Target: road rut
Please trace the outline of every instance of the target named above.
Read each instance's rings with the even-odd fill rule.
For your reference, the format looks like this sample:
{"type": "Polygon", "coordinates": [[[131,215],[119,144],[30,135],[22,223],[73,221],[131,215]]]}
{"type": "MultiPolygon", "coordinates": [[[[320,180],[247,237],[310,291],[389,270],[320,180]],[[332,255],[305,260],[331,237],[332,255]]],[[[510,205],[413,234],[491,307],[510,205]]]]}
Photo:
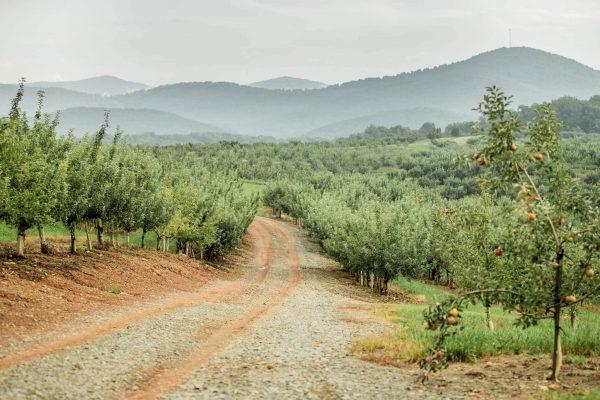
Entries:
{"type": "Polygon", "coordinates": [[[297,398],[333,399],[418,397],[417,393],[404,390],[412,383],[412,378],[402,376],[398,369],[368,363],[348,356],[347,350],[352,341],[364,335],[378,333],[383,329],[379,323],[347,323],[347,310],[357,310],[370,305],[346,294],[348,287],[336,277],[337,266],[323,255],[298,227],[281,221],[257,217],[248,231],[255,243],[253,260],[245,267],[242,276],[232,281],[216,281],[187,297],[170,299],[102,323],[76,335],[49,341],[0,359],[0,398],[15,399],[130,399],[297,398]]]}

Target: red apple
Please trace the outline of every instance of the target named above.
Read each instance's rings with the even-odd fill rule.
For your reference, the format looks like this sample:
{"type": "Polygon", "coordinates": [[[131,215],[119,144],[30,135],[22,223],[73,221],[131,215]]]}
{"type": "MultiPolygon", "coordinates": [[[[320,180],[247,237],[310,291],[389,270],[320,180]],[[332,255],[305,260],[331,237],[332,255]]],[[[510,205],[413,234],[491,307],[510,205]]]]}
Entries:
{"type": "Polygon", "coordinates": [[[594,277],[595,273],[593,269],[589,268],[584,272],[584,274],[585,276],[590,279],[594,277]]]}
{"type": "Polygon", "coordinates": [[[537,215],[534,213],[532,212],[528,214],[528,220],[532,222],[537,220],[537,215]]]}

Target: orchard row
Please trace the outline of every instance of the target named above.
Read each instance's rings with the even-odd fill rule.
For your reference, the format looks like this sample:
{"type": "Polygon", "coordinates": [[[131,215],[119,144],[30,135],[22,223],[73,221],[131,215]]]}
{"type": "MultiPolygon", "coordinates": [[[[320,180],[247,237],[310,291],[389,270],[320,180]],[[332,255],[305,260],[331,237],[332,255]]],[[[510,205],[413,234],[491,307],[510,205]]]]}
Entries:
{"type": "MultiPolygon", "coordinates": [[[[461,311],[471,302],[481,302],[488,309],[495,304],[517,314],[522,327],[534,325],[544,318],[554,320],[554,345],[552,378],[557,380],[561,364],[561,316],[567,312],[575,322],[577,309],[584,302],[600,298],[600,282],[597,272],[600,262],[600,217],[597,188],[586,185],[565,163],[560,138],[561,125],[549,104],[536,108],[536,117],[527,125],[522,125],[509,107],[510,99],[493,86],[487,92],[479,108],[485,123],[480,133],[484,143],[477,153],[462,157],[463,171],[479,171],[466,175],[473,185],[472,194],[453,199],[443,195],[449,191],[433,186],[423,187],[418,180],[402,179],[401,175],[349,174],[318,174],[279,180],[270,186],[264,200],[278,214],[284,213],[296,219],[322,244],[323,248],[360,282],[383,294],[387,292],[389,282],[399,275],[436,280],[455,288],[457,295],[444,303],[431,306],[425,316],[425,327],[440,333],[430,353],[421,363],[425,371],[436,371],[446,366],[444,343],[446,338],[461,329],[461,311]]],[[[494,328],[488,312],[488,328],[494,328]]],[[[592,157],[597,159],[597,147],[592,157]]]]}
{"type": "Polygon", "coordinates": [[[90,236],[95,236],[97,246],[111,245],[116,233],[125,233],[129,239],[130,232],[142,230],[142,247],[148,233],[153,232],[157,237],[157,249],[166,250],[168,240],[175,241],[177,250],[193,256],[210,258],[236,246],[240,241],[255,213],[259,197],[243,193],[238,179],[197,165],[193,168],[185,168],[185,157],[170,158],[150,149],[122,145],[122,135],[118,128],[110,144],[105,144],[108,134],[108,114],[105,122],[95,134],[78,139],[72,134],[65,137],[58,136],[56,130],[59,120],[42,113],[43,93],[39,93],[39,109],[31,121],[19,108],[23,93],[23,83],[21,83],[7,118],[0,119],[0,219],[15,228],[17,239],[17,254],[24,256],[25,231],[37,226],[42,253],[50,251],[44,235],[44,225],[53,222],[62,222],[70,231],[70,252],[77,252],[76,229],[81,228],[87,232],[86,248],[91,249],[92,243],[90,236]]]}

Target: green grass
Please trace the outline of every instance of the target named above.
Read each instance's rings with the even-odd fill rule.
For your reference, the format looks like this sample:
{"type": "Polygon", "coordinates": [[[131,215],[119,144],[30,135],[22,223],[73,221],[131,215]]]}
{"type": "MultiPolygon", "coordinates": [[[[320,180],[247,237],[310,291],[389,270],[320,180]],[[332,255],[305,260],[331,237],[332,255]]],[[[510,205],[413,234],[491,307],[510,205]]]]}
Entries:
{"type": "Polygon", "coordinates": [[[243,180],[242,183],[242,189],[245,193],[250,194],[254,194],[258,193],[262,196],[267,186],[266,183],[252,180],[243,180]]]}
{"type": "MultiPolygon", "coordinates": [[[[69,230],[61,223],[53,223],[44,225],[45,234],[48,239],[57,238],[70,238],[69,230]]],[[[0,223],[0,243],[11,243],[16,242],[16,231],[13,227],[9,226],[4,223],[0,223]]],[[[156,235],[152,232],[146,234],[145,244],[146,248],[156,249],[156,235]]],[[[141,240],[142,232],[139,230],[131,233],[131,244],[137,247],[141,247],[141,240]]],[[[76,235],[79,247],[82,248],[85,244],[86,235],[84,230],[77,230],[76,235]]],[[[29,239],[33,238],[37,239],[38,235],[37,228],[32,228],[26,231],[26,238],[29,239]]],[[[126,243],[126,234],[118,234],[117,239],[120,244],[126,243]]],[[[94,243],[95,241],[95,231],[91,230],[89,235],[94,243]]],[[[170,246],[170,250],[175,251],[175,243],[171,241],[170,246]]],[[[108,240],[108,235],[105,235],[105,240],[108,240]]]]}
{"type": "Polygon", "coordinates": [[[560,392],[547,394],[541,397],[542,400],[600,400],[600,389],[595,389],[588,392],[584,393],[575,394],[561,393],[560,392]]]}
{"type": "Polygon", "coordinates": [[[119,285],[115,285],[108,291],[112,294],[113,294],[117,295],[122,293],[123,292],[123,288],[119,285]]]}
{"type": "MultiPolygon", "coordinates": [[[[492,308],[492,319],[496,327],[496,330],[488,330],[485,324],[484,308],[479,305],[468,307],[463,313],[461,323],[466,328],[447,341],[447,354],[450,359],[458,361],[471,361],[480,357],[522,353],[537,354],[550,354],[552,347],[552,326],[549,320],[541,321],[539,325],[525,329],[514,326],[516,316],[496,307],[492,308]]],[[[579,313],[579,323],[577,329],[572,329],[566,319],[563,324],[563,352],[575,363],[585,362],[583,357],[600,355],[600,336],[597,331],[600,326],[600,314],[582,309],[579,313]]],[[[436,332],[425,331],[420,317],[427,304],[401,304],[397,308],[392,321],[403,327],[396,332],[397,340],[414,342],[420,345],[410,347],[416,349],[413,354],[406,354],[406,359],[417,359],[425,352],[436,332]]],[[[429,304],[442,300],[448,295],[443,289],[417,281],[399,277],[395,282],[398,287],[408,293],[424,296],[429,304]]]]}

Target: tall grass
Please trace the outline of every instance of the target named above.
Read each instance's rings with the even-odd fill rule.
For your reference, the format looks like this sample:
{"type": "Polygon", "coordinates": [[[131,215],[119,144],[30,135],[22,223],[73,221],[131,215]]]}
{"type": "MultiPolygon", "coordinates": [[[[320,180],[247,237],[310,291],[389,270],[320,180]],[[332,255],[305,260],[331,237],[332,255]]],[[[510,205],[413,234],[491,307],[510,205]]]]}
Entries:
{"type": "MultiPolygon", "coordinates": [[[[492,307],[492,316],[496,329],[490,331],[486,326],[483,306],[477,305],[470,307],[462,313],[464,330],[448,339],[446,352],[449,358],[456,361],[470,361],[480,357],[522,353],[537,354],[550,354],[552,347],[552,327],[550,319],[542,321],[536,326],[525,329],[514,326],[516,316],[496,307],[492,307]]],[[[578,326],[574,330],[566,319],[563,325],[563,351],[569,356],[600,356],[600,314],[589,310],[580,310],[578,326]]],[[[396,333],[396,340],[411,342],[418,345],[407,346],[414,350],[402,358],[413,360],[422,356],[431,342],[435,332],[426,331],[422,325],[423,321],[420,317],[427,305],[409,304],[397,305],[394,321],[402,326],[396,333]]],[[[439,287],[400,277],[394,282],[400,289],[408,293],[423,295],[429,303],[441,300],[449,294],[439,287]]]]}

